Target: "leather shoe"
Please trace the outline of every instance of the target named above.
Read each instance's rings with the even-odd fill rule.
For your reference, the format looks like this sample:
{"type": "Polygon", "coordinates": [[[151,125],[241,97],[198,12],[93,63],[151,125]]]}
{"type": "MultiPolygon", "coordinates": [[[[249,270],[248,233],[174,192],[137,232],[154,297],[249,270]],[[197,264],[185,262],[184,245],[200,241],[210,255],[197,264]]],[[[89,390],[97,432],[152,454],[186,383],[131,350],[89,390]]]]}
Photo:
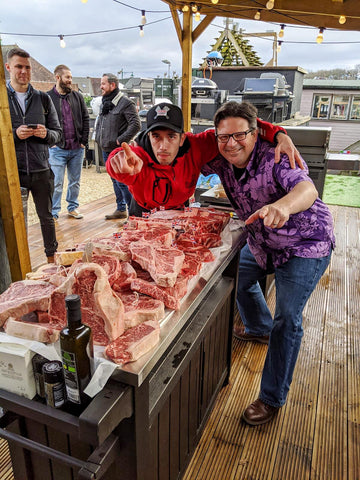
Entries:
{"type": "Polygon", "coordinates": [[[274,407],[264,403],[262,400],[258,399],[251,404],[247,407],[242,416],[242,419],[247,423],[254,426],[263,424],[269,422],[275,415],[278,411],[280,407],[274,407]]]}
{"type": "Polygon", "coordinates": [[[237,339],[245,341],[252,341],[264,344],[268,344],[269,342],[269,335],[259,336],[251,334],[245,332],[244,327],[238,325],[234,325],[233,330],[233,334],[237,339]]]}
{"type": "Polygon", "coordinates": [[[125,219],[128,217],[127,210],[122,211],[118,210],[115,210],[112,214],[104,216],[106,220],[117,219],[125,219]]]}

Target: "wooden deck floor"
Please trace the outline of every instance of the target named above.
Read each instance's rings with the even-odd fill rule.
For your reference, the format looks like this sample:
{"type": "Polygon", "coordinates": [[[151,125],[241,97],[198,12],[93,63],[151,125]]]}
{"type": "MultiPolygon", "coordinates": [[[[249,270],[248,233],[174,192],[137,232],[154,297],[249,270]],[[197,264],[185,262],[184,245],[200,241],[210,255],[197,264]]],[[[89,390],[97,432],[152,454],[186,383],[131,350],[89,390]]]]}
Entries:
{"type": "MultiPolygon", "coordinates": [[[[266,349],[265,345],[247,343],[234,340],[232,368],[229,385],[222,389],[199,444],[182,480],[268,480],[360,480],[360,255],[360,209],[345,207],[330,206],[335,222],[337,245],[330,266],[311,297],[304,312],[304,337],[287,403],[280,411],[276,419],[269,424],[251,428],[240,420],[243,411],[257,396],[266,349]]],[[[80,242],[99,232],[108,234],[117,230],[118,221],[105,221],[104,216],[113,207],[113,195],[81,208],[86,217],[82,221],[62,216],[56,228],[60,249],[70,247],[73,242],[80,242]]],[[[35,225],[29,228],[29,241],[33,268],[45,261],[39,227],[35,225]]],[[[11,465],[8,455],[0,442],[0,479],[12,480],[11,465]]],[[[270,308],[274,306],[274,291],[269,296],[270,308]]]]}

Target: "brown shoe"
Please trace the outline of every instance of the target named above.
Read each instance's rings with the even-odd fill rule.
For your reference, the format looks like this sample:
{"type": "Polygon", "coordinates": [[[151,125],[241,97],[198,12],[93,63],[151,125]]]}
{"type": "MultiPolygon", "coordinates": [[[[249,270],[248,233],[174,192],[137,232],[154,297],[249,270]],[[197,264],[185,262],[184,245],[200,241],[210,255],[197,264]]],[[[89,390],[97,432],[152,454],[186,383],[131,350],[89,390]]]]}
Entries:
{"type": "Polygon", "coordinates": [[[48,257],[47,258],[47,263],[54,263],[54,256],[50,256],[48,257]]]}
{"type": "Polygon", "coordinates": [[[251,404],[247,407],[242,416],[242,419],[247,423],[254,426],[263,424],[269,422],[275,415],[278,411],[280,407],[274,407],[264,403],[264,402],[258,399],[251,404]]]}
{"type": "Polygon", "coordinates": [[[238,339],[244,341],[252,341],[260,343],[267,344],[269,343],[269,335],[260,336],[252,335],[254,334],[249,334],[245,332],[244,327],[238,325],[234,325],[233,330],[233,335],[238,339]]]}
{"type": "Polygon", "coordinates": [[[106,220],[117,219],[125,219],[128,217],[127,210],[123,211],[115,210],[112,214],[104,216],[106,220]]]}

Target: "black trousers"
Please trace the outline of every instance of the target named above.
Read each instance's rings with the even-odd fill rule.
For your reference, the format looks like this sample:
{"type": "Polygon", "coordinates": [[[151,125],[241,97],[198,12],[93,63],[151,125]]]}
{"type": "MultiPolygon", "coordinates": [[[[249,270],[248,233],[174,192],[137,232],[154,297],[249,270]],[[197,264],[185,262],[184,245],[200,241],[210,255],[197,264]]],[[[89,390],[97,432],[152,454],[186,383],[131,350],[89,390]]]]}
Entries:
{"type": "Polygon", "coordinates": [[[29,192],[31,192],[35,206],[37,214],[39,218],[42,234],[46,257],[53,256],[57,249],[58,243],[56,239],[56,236],[54,220],[52,216],[52,199],[54,188],[54,175],[51,169],[49,170],[27,174],[24,172],[19,172],[19,176],[22,193],[22,198],[27,201],[24,207],[25,220],[27,224],[27,217],[26,210],[29,192]]]}

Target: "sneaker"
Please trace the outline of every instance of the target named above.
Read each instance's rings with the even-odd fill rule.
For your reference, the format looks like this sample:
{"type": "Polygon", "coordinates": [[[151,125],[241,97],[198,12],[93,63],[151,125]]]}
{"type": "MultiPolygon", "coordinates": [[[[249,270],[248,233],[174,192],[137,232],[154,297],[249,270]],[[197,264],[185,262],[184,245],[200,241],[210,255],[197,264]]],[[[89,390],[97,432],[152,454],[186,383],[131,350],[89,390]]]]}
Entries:
{"type": "Polygon", "coordinates": [[[57,223],[58,221],[58,217],[56,216],[53,217],[54,223],[57,223]]]}
{"type": "Polygon", "coordinates": [[[83,214],[79,213],[77,210],[73,210],[75,211],[68,212],[68,215],[76,219],[81,219],[83,218],[83,214]]]}
{"type": "Polygon", "coordinates": [[[128,216],[127,210],[122,211],[118,210],[115,210],[112,214],[104,216],[106,220],[115,219],[126,219],[128,216]]]}
{"type": "Polygon", "coordinates": [[[55,256],[48,256],[47,259],[47,263],[53,263],[55,262],[54,257],[55,256]]]}

